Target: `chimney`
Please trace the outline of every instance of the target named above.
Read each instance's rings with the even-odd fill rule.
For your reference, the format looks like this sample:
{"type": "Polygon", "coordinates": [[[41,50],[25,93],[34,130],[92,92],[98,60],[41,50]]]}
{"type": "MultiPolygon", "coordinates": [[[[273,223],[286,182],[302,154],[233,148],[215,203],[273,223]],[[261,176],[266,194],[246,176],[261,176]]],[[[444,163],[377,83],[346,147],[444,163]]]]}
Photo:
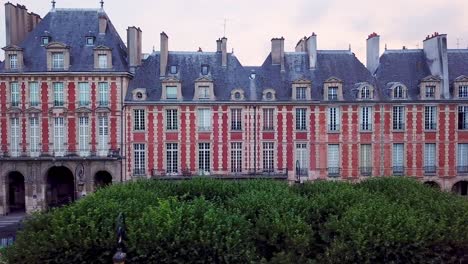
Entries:
{"type": "Polygon", "coordinates": [[[5,3],[5,16],[6,38],[6,46],[13,45],[19,45],[27,36],[41,20],[40,16],[33,13],[28,13],[26,7],[18,4],[16,6],[9,2],[5,3]]]}
{"type": "Polygon", "coordinates": [[[222,67],[227,67],[227,38],[225,37],[224,36],[221,40],[221,44],[222,60],[222,67]]]}
{"type": "Polygon", "coordinates": [[[297,52],[307,52],[307,37],[304,36],[304,38],[300,39],[296,45],[295,50],[297,52]]]}
{"type": "Polygon", "coordinates": [[[129,27],[127,30],[127,40],[128,58],[128,62],[130,69],[131,72],[134,72],[136,67],[140,66],[141,65],[142,57],[141,51],[142,39],[142,32],[140,28],[133,27],[129,27]]]}
{"type": "Polygon", "coordinates": [[[426,59],[426,62],[431,72],[431,75],[438,76],[442,79],[441,96],[443,98],[448,99],[450,98],[449,83],[448,66],[447,43],[447,34],[440,34],[436,31],[433,35],[427,36],[423,43],[423,48],[426,59]]]}
{"type": "Polygon", "coordinates": [[[380,52],[379,48],[380,44],[380,36],[376,33],[374,32],[368,36],[367,40],[366,57],[367,61],[366,65],[367,69],[372,73],[370,74],[374,74],[377,69],[379,65],[379,56],[380,52]]]}
{"type": "Polygon", "coordinates": [[[284,58],[284,38],[282,37],[280,38],[273,38],[271,41],[272,46],[271,49],[272,64],[275,65],[281,65],[281,71],[285,71],[284,58]]]}
{"type": "Polygon", "coordinates": [[[107,25],[107,18],[105,14],[106,13],[100,12],[99,15],[99,34],[104,34],[106,33],[107,25]]]}
{"type": "Polygon", "coordinates": [[[315,69],[317,64],[317,36],[315,33],[311,33],[313,34],[307,39],[307,46],[306,48],[308,52],[309,58],[309,68],[311,69],[315,69]]]}
{"type": "Polygon", "coordinates": [[[220,52],[221,52],[221,44],[222,46],[221,42],[222,43],[221,39],[218,39],[216,40],[217,50],[215,51],[220,52]]]}
{"type": "Polygon", "coordinates": [[[163,31],[160,35],[160,76],[166,76],[167,67],[168,61],[168,53],[169,55],[168,46],[168,37],[166,33],[164,32],[163,31]]]}

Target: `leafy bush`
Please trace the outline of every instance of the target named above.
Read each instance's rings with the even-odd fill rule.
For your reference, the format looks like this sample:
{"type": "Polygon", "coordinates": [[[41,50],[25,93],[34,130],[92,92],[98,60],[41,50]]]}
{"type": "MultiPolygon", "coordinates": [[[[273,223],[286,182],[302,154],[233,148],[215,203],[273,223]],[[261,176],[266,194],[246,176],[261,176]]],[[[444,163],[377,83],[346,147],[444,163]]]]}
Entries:
{"type": "Polygon", "coordinates": [[[468,203],[465,199],[429,188],[413,180],[402,178],[378,178],[355,184],[336,182],[319,182],[290,186],[283,182],[253,180],[236,182],[230,181],[197,179],[179,182],[141,181],[112,186],[101,190],[69,206],[36,215],[26,222],[24,230],[19,233],[15,245],[5,251],[4,257],[11,263],[112,263],[112,256],[116,250],[116,218],[121,211],[125,215],[127,233],[124,246],[128,263],[459,263],[466,260],[468,249],[468,203]]]}

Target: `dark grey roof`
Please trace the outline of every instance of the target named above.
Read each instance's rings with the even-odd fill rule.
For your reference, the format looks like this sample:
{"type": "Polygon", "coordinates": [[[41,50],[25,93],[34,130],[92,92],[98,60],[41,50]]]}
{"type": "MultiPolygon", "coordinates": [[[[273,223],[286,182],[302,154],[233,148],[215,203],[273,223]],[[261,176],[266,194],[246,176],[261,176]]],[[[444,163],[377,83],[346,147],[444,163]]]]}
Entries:
{"type": "MultiPolygon", "coordinates": [[[[243,67],[234,55],[228,54],[228,64],[226,68],[221,67],[221,53],[199,52],[169,52],[168,70],[171,65],[179,65],[179,71],[177,76],[182,82],[183,100],[192,100],[194,92],[194,81],[201,76],[200,69],[202,64],[210,65],[211,77],[214,82],[215,96],[218,101],[228,101],[232,90],[236,88],[243,88],[247,100],[261,100],[263,90],[268,89],[275,89],[277,100],[282,101],[291,100],[291,86],[292,82],[302,78],[312,81],[312,100],[323,100],[323,82],[332,76],[343,80],[344,100],[355,100],[355,83],[366,82],[375,85],[374,79],[369,72],[355,56],[354,54],[348,51],[319,51],[317,66],[314,70],[309,70],[308,57],[306,53],[297,52],[285,54],[285,71],[281,72],[280,65],[272,65],[269,55],[261,67],[243,67]],[[256,74],[255,80],[251,81],[249,77],[253,70],[256,74]]],[[[159,75],[159,53],[154,53],[146,59],[136,71],[134,79],[130,83],[126,101],[132,101],[132,89],[139,88],[147,88],[148,100],[153,101],[159,100],[161,96],[161,79],[159,75]]]]}
{"type": "MultiPolygon", "coordinates": [[[[45,46],[41,46],[41,38],[44,36],[51,36],[51,42],[60,42],[70,46],[70,66],[69,71],[80,72],[85,72],[94,71],[93,49],[98,46],[102,45],[112,49],[113,71],[128,71],[127,62],[127,53],[125,45],[109,19],[106,34],[99,34],[99,15],[108,16],[97,9],[93,10],[87,9],[57,9],[48,13],[43,19],[19,46],[24,49],[24,72],[38,72],[47,71],[46,54],[45,46]],[[96,36],[95,46],[86,46],[86,36],[96,36]]],[[[4,66],[0,69],[4,72],[4,66]]]]}
{"type": "Polygon", "coordinates": [[[468,76],[468,49],[455,49],[451,50],[448,50],[448,55],[449,77],[449,81],[451,82],[458,77],[462,75],[468,76]]]}
{"type": "MultiPolygon", "coordinates": [[[[213,80],[214,88],[214,92],[217,100],[230,100],[231,90],[238,88],[244,88],[246,98],[250,97],[248,89],[249,80],[247,71],[242,66],[234,55],[228,53],[228,62],[227,67],[221,67],[221,53],[209,52],[169,52],[168,63],[168,72],[171,65],[177,65],[178,72],[175,76],[181,81],[183,100],[187,101],[193,99],[195,87],[195,82],[198,78],[202,77],[201,70],[202,65],[208,65],[210,70],[207,76],[213,80]]],[[[136,71],[133,79],[129,85],[129,90],[126,97],[126,101],[132,101],[132,89],[139,88],[143,88],[147,89],[148,101],[155,101],[160,100],[162,87],[160,75],[160,56],[159,52],[155,52],[148,57],[136,71]]]]}

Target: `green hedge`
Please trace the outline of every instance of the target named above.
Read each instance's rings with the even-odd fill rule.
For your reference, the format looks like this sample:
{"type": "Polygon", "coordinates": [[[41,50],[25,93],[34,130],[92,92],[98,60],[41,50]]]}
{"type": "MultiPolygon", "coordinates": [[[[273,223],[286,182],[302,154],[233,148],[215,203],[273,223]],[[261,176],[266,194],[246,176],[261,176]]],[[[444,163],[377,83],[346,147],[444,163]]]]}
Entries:
{"type": "Polygon", "coordinates": [[[198,179],[180,182],[142,181],[112,186],[101,190],[69,206],[41,214],[37,214],[27,221],[14,246],[6,250],[5,256],[10,263],[112,263],[111,259],[116,250],[115,222],[119,212],[125,213],[127,236],[124,247],[127,254],[127,263],[458,263],[468,260],[468,201],[454,195],[437,191],[411,179],[399,178],[375,178],[355,185],[341,182],[319,182],[290,186],[283,182],[253,180],[249,181],[229,181],[198,179]]]}

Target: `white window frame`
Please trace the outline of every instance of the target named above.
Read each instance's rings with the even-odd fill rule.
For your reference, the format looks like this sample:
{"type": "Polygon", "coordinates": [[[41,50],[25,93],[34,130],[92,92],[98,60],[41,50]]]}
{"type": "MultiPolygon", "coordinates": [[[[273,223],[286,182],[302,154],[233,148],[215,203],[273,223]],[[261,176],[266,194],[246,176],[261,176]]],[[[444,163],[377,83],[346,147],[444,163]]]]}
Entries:
{"type": "Polygon", "coordinates": [[[307,108],[296,108],[296,123],[295,127],[297,131],[307,131],[307,108]]]}
{"type": "Polygon", "coordinates": [[[211,154],[210,143],[203,142],[198,144],[198,166],[199,174],[202,175],[207,175],[210,173],[211,169],[211,154]]]}
{"type": "Polygon", "coordinates": [[[296,149],[295,153],[296,157],[294,165],[296,170],[298,169],[296,166],[299,165],[299,166],[300,172],[299,170],[300,175],[305,176],[309,175],[308,174],[309,166],[309,152],[307,147],[307,143],[296,143],[295,145],[296,149]]]}
{"type": "Polygon", "coordinates": [[[206,100],[211,98],[210,91],[211,90],[209,86],[198,86],[198,98],[201,100],[206,100]]]}
{"type": "Polygon", "coordinates": [[[458,97],[461,98],[468,98],[468,85],[460,85],[458,88],[458,97]]]}
{"type": "Polygon", "coordinates": [[[16,54],[11,54],[7,57],[9,57],[9,61],[10,69],[13,70],[17,70],[19,65],[18,64],[18,55],[16,54]]]}
{"type": "Polygon", "coordinates": [[[328,101],[337,101],[338,99],[338,93],[339,87],[335,86],[332,86],[328,87],[328,92],[327,97],[328,101]]]}
{"type": "Polygon", "coordinates": [[[177,86],[167,86],[165,87],[166,93],[166,99],[169,100],[177,100],[178,98],[178,90],[177,86]],[[170,91],[175,91],[175,94],[168,92],[170,91]]]}
{"type": "Polygon", "coordinates": [[[371,93],[371,89],[367,86],[363,86],[361,89],[360,94],[360,98],[363,99],[372,99],[371,93]]]}
{"type": "Polygon", "coordinates": [[[64,52],[52,52],[51,56],[52,64],[52,69],[64,69],[64,52]]]}
{"type": "Polygon", "coordinates": [[[20,121],[18,117],[14,117],[10,119],[10,144],[11,156],[14,157],[19,157],[20,153],[20,121]]]}
{"type": "Polygon", "coordinates": [[[234,173],[241,173],[242,171],[242,142],[232,142],[231,145],[231,172],[234,173]]]}
{"type": "Polygon", "coordinates": [[[266,131],[273,131],[274,129],[274,121],[275,109],[273,108],[263,108],[263,130],[266,131]]]}
{"type": "Polygon", "coordinates": [[[137,176],[144,176],[146,173],[146,155],[145,144],[141,143],[136,143],[138,144],[134,144],[134,175],[137,176]]]}
{"type": "Polygon", "coordinates": [[[406,91],[404,87],[400,85],[394,87],[392,93],[393,99],[405,99],[406,97],[406,91]]]}
{"type": "Polygon", "coordinates": [[[424,93],[425,91],[425,98],[433,99],[435,98],[436,86],[434,85],[426,85],[425,88],[424,93]]]}
{"type": "Polygon", "coordinates": [[[178,144],[176,143],[166,143],[166,173],[171,174],[176,174],[179,172],[178,163],[178,144]]]}
{"type": "Polygon", "coordinates": [[[425,106],[424,109],[424,116],[425,116],[424,121],[425,127],[424,125],[425,130],[433,130],[437,129],[437,107],[435,106],[425,106]]]}
{"type": "Polygon", "coordinates": [[[394,143],[392,147],[392,165],[394,174],[397,173],[404,173],[405,150],[404,143],[394,143]]]}
{"type": "Polygon", "coordinates": [[[331,132],[336,132],[340,131],[341,116],[339,107],[329,107],[327,113],[328,111],[327,119],[327,123],[328,131],[331,132]]]}
{"type": "Polygon", "coordinates": [[[430,172],[431,173],[435,173],[436,171],[436,145],[435,143],[425,143],[424,148],[424,169],[426,173],[430,172]]]}
{"type": "Polygon", "coordinates": [[[340,148],[339,144],[330,144],[328,145],[327,158],[327,165],[328,175],[332,177],[336,177],[339,176],[341,167],[340,164],[340,148]]]}
{"type": "Polygon", "coordinates": [[[89,83],[85,82],[79,82],[78,86],[79,88],[79,105],[82,106],[88,106],[90,102],[90,94],[89,83]]]}
{"type": "Polygon", "coordinates": [[[104,107],[109,105],[109,84],[106,82],[100,82],[98,83],[99,101],[99,106],[100,106],[104,107]]]}
{"type": "Polygon", "coordinates": [[[108,154],[108,150],[109,130],[109,124],[108,117],[105,115],[101,115],[103,116],[98,116],[98,155],[101,156],[105,156],[108,154]]]}
{"type": "Polygon", "coordinates": [[[33,157],[38,157],[40,153],[40,133],[39,118],[37,117],[31,117],[29,120],[29,136],[30,156],[33,157]]]}
{"type": "Polygon", "coordinates": [[[468,129],[468,105],[461,105],[459,106],[458,107],[458,129],[460,130],[464,130],[468,129]]]}
{"type": "Polygon", "coordinates": [[[107,69],[108,67],[108,59],[107,54],[98,54],[98,65],[99,69],[107,69]]]}
{"type": "Polygon", "coordinates": [[[372,144],[361,144],[360,147],[360,167],[361,175],[367,176],[371,176],[372,172],[372,165],[373,161],[372,154],[372,144]]]}
{"type": "Polygon", "coordinates": [[[78,141],[79,151],[79,155],[83,157],[89,156],[89,137],[90,139],[89,132],[89,117],[87,116],[80,116],[78,119],[78,135],[79,139],[78,141]]]}
{"type": "Polygon", "coordinates": [[[62,82],[55,82],[53,83],[54,97],[54,106],[59,107],[65,106],[64,105],[64,97],[65,99],[64,92],[64,83],[62,82]]]}
{"type": "Polygon", "coordinates": [[[240,108],[231,108],[231,130],[237,131],[241,131],[242,129],[242,109],[240,108]]]}
{"type": "Polygon", "coordinates": [[[405,129],[405,106],[393,106],[392,111],[392,126],[393,130],[397,130],[400,131],[405,129]]]}
{"type": "Polygon", "coordinates": [[[178,109],[166,109],[166,130],[178,130],[178,109]]]}
{"type": "Polygon", "coordinates": [[[19,106],[20,102],[20,86],[18,82],[11,82],[10,85],[10,98],[11,106],[19,106]]]}
{"type": "Polygon", "coordinates": [[[212,122],[211,109],[209,108],[199,108],[197,112],[198,126],[198,131],[211,131],[212,127],[212,122]]]}
{"type": "Polygon", "coordinates": [[[145,131],[145,110],[143,109],[134,109],[134,131],[145,131]]]}
{"type": "Polygon", "coordinates": [[[57,156],[64,156],[65,152],[65,146],[64,148],[65,140],[65,136],[64,121],[65,123],[64,117],[55,117],[54,120],[54,145],[53,143],[54,151],[54,155],[57,156]]]}
{"type": "Polygon", "coordinates": [[[262,147],[262,154],[263,160],[262,164],[263,172],[270,173],[274,172],[274,163],[275,157],[274,153],[275,151],[274,146],[274,142],[263,142],[262,147]]]}
{"type": "Polygon", "coordinates": [[[29,85],[29,100],[30,106],[38,106],[40,102],[39,93],[39,83],[37,82],[30,82],[29,85]]]}
{"type": "Polygon", "coordinates": [[[360,130],[363,131],[372,131],[373,118],[373,114],[372,107],[370,106],[362,106],[360,109],[360,130]]]}
{"type": "Polygon", "coordinates": [[[296,100],[307,100],[307,89],[308,91],[307,87],[297,87],[295,88],[296,92],[296,100]]]}

